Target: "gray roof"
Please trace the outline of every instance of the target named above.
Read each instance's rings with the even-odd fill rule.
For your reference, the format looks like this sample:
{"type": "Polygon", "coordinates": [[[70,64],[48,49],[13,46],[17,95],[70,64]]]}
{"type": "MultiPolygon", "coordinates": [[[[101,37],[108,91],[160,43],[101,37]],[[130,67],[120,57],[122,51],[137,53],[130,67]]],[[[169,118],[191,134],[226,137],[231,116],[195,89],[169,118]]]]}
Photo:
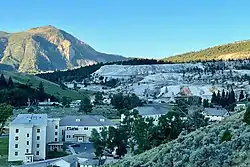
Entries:
{"type": "Polygon", "coordinates": [[[82,116],[67,116],[61,119],[59,125],[62,126],[114,126],[115,124],[113,122],[106,118],[102,116],[98,115],[84,115],[82,116]]]}
{"type": "Polygon", "coordinates": [[[227,114],[227,110],[223,108],[205,108],[204,111],[206,115],[211,116],[225,116],[223,115],[227,114]]]}
{"type": "Polygon", "coordinates": [[[47,114],[20,114],[12,121],[11,125],[27,124],[36,125],[45,125],[46,127],[47,123],[47,114]]]}
{"type": "Polygon", "coordinates": [[[169,107],[165,104],[148,104],[146,105],[134,108],[133,111],[134,109],[139,111],[139,115],[143,116],[146,115],[163,115],[168,113],[169,109],[169,107]]]}

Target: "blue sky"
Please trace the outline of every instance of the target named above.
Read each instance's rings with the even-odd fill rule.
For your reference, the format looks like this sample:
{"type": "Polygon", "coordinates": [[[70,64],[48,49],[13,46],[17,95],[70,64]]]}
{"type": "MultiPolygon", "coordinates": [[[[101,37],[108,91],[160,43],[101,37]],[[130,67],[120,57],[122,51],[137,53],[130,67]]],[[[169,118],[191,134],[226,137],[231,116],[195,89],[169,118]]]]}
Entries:
{"type": "Polygon", "coordinates": [[[33,1],[29,0],[2,0],[0,11],[0,30],[11,32],[22,31],[34,27],[45,25],[53,25],[66,31],[85,42],[97,50],[102,52],[119,54],[130,57],[162,58],[180,53],[197,50],[208,47],[240,40],[250,39],[250,21],[249,17],[250,13],[249,7],[250,1],[246,0],[149,0],[71,0],[37,0],[33,1]]]}

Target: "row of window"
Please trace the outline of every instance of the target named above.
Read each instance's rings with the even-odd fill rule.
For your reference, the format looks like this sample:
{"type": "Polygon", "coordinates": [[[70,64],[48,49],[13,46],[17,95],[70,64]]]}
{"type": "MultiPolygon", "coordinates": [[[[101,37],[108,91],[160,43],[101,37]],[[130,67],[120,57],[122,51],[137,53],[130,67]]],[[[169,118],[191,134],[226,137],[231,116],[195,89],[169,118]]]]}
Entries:
{"type": "MultiPolygon", "coordinates": [[[[39,155],[40,154],[39,151],[36,151],[36,155],[39,155]]],[[[18,156],[18,152],[15,152],[15,156],[18,156]]],[[[29,151],[29,149],[26,149],[26,153],[30,152],[29,151]]]]}
{"type": "MultiPolygon", "coordinates": [[[[18,148],[18,144],[15,144],[15,148],[18,148]]],[[[37,144],[37,148],[41,147],[40,146],[40,144],[37,144]]],[[[27,141],[27,145],[29,145],[29,141],[27,141]]]]}
{"type": "MultiPolygon", "coordinates": [[[[19,129],[16,129],[16,133],[19,133],[19,129]]],[[[40,133],[40,129],[37,129],[37,133],[40,133]]],[[[56,124],[55,129],[58,129],[58,126],[56,124]]],[[[29,134],[27,134],[27,137],[29,137],[29,134]]]]}
{"type": "MultiPolygon", "coordinates": [[[[15,140],[17,141],[19,139],[18,136],[15,136],[15,140]]],[[[40,140],[40,136],[37,136],[37,140],[40,140]]]]}

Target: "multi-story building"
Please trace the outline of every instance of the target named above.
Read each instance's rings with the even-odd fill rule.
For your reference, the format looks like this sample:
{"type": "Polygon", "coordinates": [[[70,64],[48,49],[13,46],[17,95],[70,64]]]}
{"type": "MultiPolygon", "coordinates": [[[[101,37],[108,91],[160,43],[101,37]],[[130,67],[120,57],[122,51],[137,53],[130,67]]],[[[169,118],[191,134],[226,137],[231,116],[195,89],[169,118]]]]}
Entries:
{"type": "Polygon", "coordinates": [[[92,130],[95,129],[99,132],[104,128],[107,128],[111,126],[115,127],[115,125],[113,122],[102,116],[96,115],[84,115],[82,116],[67,116],[61,119],[60,122],[60,129],[61,133],[60,133],[62,141],[69,142],[89,142],[89,139],[91,135],[92,130]]]}
{"type": "Polygon", "coordinates": [[[67,116],[61,119],[59,118],[47,118],[47,114],[20,114],[10,123],[9,142],[9,152],[8,161],[22,161],[27,163],[39,160],[44,160],[46,157],[46,145],[48,150],[52,150],[61,149],[63,145],[63,142],[88,142],[91,135],[92,130],[95,129],[99,132],[104,128],[108,128],[110,126],[115,126],[115,124],[106,118],[102,116],[93,115],[93,116],[88,115],[80,116],[67,116]]]}
{"type": "Polygon", "coordinates": [[[46,137],[47,119],[47,115],[45,114],[35,114],[37,115],[29,114],[20,114],[14,119],[10,125],[9,140],[9,149],[8,160],[11,161],[20,161],[31,162],[34,160],[40,160],[45,159],[46,155],[46,137]]]}

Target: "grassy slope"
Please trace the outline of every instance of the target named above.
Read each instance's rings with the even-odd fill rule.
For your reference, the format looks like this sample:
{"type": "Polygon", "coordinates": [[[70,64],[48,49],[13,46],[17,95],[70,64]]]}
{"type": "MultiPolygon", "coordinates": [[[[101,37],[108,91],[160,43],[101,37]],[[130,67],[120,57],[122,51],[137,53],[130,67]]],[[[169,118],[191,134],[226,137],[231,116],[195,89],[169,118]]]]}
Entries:
{"type": "Polygon", "coordinates": [[[109,166],[116,167],[137,167],[141,166],[146,167],[203,167],[227,167],[231,166],[236,167],[250,167],[250,125],[248,125],[242,121],[244,111],[228,118],[220,123],[201,128],[189,134],[185,135],[180,135],[177,139],[173,141],[159,146],[146,152],[136,156],[129,156],[117,163],[109,166]],[[227,129],[231,130],[232,137],[231,141],[221,143],[221,137],[223,133],[227,129]]]}
{"type": "Polygon", "coordinates": [[[201,60],[211,60],[216,59],[214,60],[224,59],[222,60],[231,59],[241,59],[250,57],[250,40],[246,40],[248,41],[244,41],[232,43],[224,45],[217,46],[205,49],[200,51],[194,52],[190,52],[174,56],[173,56],[163,59],[164,61],[183,62],[187,62],[201,60]]]}
{"type": "Polygon", "coordinates": [[[81,99],[83,95],[85,95],[89,93],[84,91],[79,92],[71,90],[63,90],[59,85],[41,78],[34,76],[22,73],[7,72],[5,71],[3,72],[7,79],[10,75],[15,83],[16,82],[23,84],[31,83],[33,88],[37,88],[40,82],[42,81],[44,85],[45,92],[47,93],[55,96],[61,98],[64,96],[74,99],[81,99]]]}

